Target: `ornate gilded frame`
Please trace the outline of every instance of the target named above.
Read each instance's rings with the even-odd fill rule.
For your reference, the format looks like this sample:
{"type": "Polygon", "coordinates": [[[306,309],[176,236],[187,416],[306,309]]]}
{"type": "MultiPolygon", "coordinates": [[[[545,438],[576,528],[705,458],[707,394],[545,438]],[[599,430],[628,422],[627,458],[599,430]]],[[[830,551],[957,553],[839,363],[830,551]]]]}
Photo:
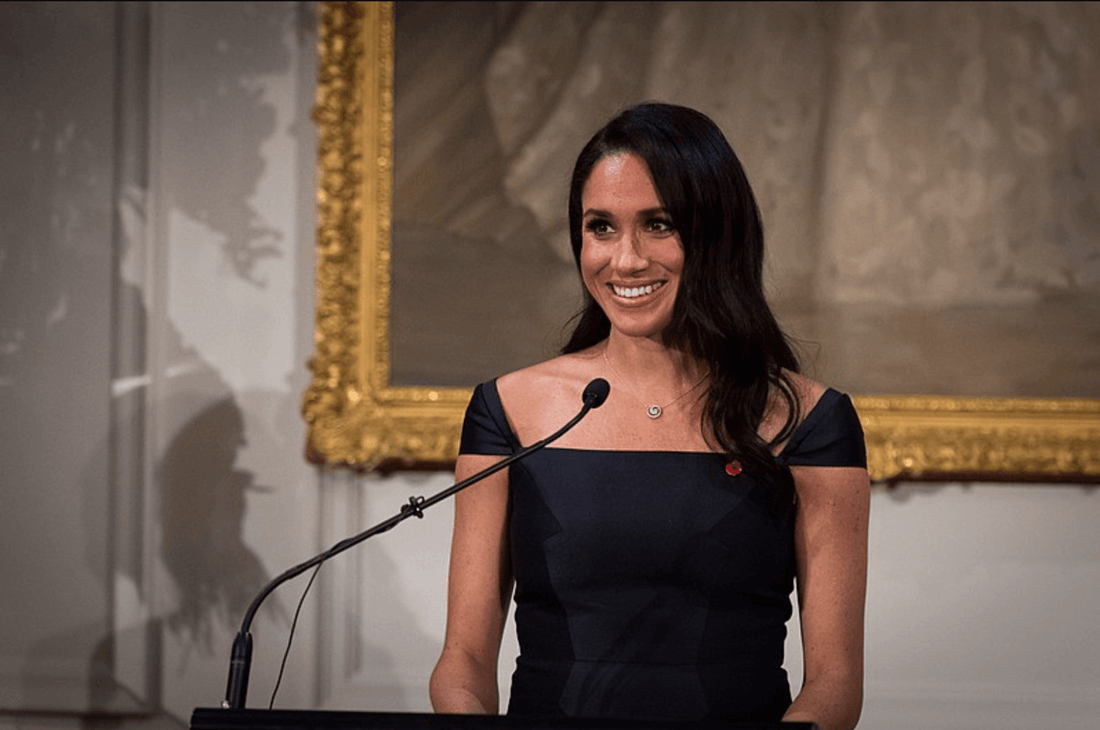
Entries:
{"type": "MultiPolygon", "coordinates": [[[[390,2],[339,3],[321,2],[320,52],[315,117],[319,133],[319,221],[317,235],[315,352],[310,362],[312,381],[304,398],[303,414],[307,423],[307,458],[316,464],[370,470],[450,465],[457,453],[460,422],[470,389],[434,387],[396,387],[389,383],[390,228],[393,151],[393,8],[390,2]]],[[[899,395],[853,397],[866,431],[870,472],[875,480],[974,480],[1100,483],[1100,401],[1088,399],[978,398],[899,395]]]]}

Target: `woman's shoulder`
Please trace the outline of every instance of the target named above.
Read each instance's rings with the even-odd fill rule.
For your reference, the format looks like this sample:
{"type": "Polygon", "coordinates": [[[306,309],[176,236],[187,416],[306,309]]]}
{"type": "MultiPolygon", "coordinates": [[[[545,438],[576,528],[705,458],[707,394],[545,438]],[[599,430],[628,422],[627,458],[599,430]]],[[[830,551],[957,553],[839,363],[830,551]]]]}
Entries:
{"type": "Polygon", "coordinates": [[[497,377],[497,386],[502,395],[520,393],[530,389],[548,389],[552,392],[570,389],[582,381],[581,388],[588,384],[586,379],[594,372],[597,358],[590,349],[581,352],[558,356],[518,370],[497,377]]]}
{"type": "MultiPolygon", "coordinates": [[[[760,429],[760,434],[765,440],[770,442],[782,432],[790,420],[791,404],[788,395],[794,395],[794,403],[797,407],[797,416],[793,425],[795,429],[814,408],[828,389],[825,385],[804,375],[790,371],[783,371],[782,378],[784,388],[773,388],[763,422],[760,429]]],[[[786,441],[775,444],[777,451],[785,446],[786,441]]],[[[794,429],[789,429],[789,435],[794,429]]]]}
{"type": "Polygon", "coordinates": [[[836,389],[802,376],[792,376],[789,382],[798,399],[799,416],[792,431],[790,439],[781,447],[785,462],[791,466],[843,466],[866,467],[866,451],[863,432],[859,417],[849,396],[836,389]]]}
{"type": "Polygon", "coordinates": [[[804,419],[807,414],[811,412],[821,398],[830,389],[826,385],[799,373],[784,372],[784,376],[791,387],[798,403],[799,409],[799,420],[804,419]]]}
{"type": "Polygon", "coordinates": [[[582,395],[589,382],[599,375],[598,358],[591,349],[559,356],[501,376],[495,380],[501,403],[513,428],[522,441],[542,437],[544,431],[552,426],[551,432],[574,415],[583,404],[582,395]]]}

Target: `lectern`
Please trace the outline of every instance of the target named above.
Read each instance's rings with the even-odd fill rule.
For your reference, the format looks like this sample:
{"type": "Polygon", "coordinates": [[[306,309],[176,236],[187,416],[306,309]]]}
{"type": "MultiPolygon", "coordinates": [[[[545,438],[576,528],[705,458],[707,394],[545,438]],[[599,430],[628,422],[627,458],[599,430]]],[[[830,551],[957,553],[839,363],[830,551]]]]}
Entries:
{"type": "Polygon", "coordinates": [[[327,711],[196,708],[191,719],[190,730],[818,730],[813,723],[729,723],[716,721],[667,723],[644,721],[565,718],[531,718],[504,716],[327,711]]]}

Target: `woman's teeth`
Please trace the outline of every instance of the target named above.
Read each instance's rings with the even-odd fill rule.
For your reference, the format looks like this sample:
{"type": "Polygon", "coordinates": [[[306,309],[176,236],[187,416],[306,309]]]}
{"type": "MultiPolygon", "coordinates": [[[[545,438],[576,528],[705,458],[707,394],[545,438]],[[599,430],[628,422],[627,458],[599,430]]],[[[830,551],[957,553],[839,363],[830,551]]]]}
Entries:
{"type": "Polygon", "coordinates": [[[616,295],[625,298],[635,298],[650,294],[660,288],[664,282],[658,282],[653,284],[637,287],[628,288],[612,285],[612,289],[616,295]]]}

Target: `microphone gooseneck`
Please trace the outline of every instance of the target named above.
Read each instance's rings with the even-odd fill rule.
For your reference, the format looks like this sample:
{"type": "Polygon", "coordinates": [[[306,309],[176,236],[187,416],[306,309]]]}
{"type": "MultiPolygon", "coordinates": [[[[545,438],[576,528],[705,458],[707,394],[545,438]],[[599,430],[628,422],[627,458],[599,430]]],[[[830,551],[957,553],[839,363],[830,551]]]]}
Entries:
{"type": "Polygon", "coordinates": [[[609,395],[610,386],[604,378],[598,378],[588,383],[582,394],[583,408],[570,421],[553,434],[428,498],[412,496],[397,515],[354,536],[341,541],[324,552],[286,571],[271,581],[256,597],[246,612],[240,629],[233,643],[226,695],[221,706],[226,709],[244,709],[247,696],[252,650],[252,638],[249,632],[252,621],[261,603],[280,585],[368,538],[391,529],[402,521],[414,515],[421,519],[425,509],[455,494],[465,488],[499,471],[541,449],[563,435],[580,421],[589,411],[602,405],[609,395]]]}

